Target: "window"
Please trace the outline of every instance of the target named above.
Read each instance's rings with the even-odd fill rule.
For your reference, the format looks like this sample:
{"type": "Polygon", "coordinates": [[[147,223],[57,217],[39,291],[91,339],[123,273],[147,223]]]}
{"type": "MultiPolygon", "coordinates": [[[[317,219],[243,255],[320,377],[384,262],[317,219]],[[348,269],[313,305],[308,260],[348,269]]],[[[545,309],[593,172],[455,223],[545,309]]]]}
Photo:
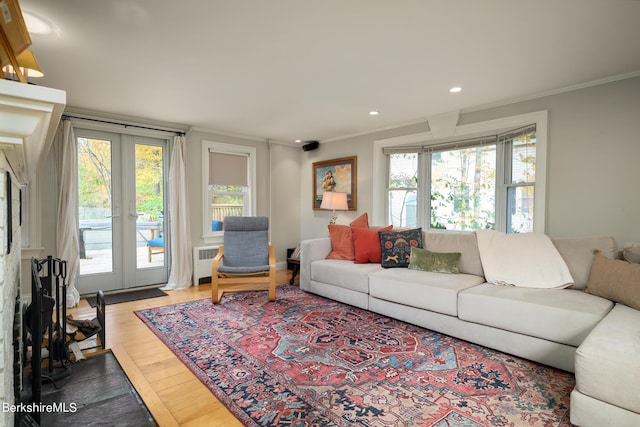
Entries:
{"type": "Polygon", "coordinates": [[[251,147],[203,141],[203,199],[203,220],[203,237],[219,235],[222,231],[223,220],[225,216],[249,216],[255,214],[253,205],[255,185],[255,177],[256,149],[251,147]]]}
{"type": "Polygon", "coordinates": [[[384,148],[383,153],[387,155],[388,176],[387,195],[387,218],[394,226],[454,230],[494,229],[511,233],[534,231],[537,146],[536,145],[536,125],[529,125],[506,133],[474,139],[410,147],[384,148]]]}
{"type": "Polygon", "coordinates": [[[506,157],[506,162],[510,164],[507,170],[505,186],[507,194],[506,230],[510,233],[533,231],[534,225],[534,211],[536,172],[536,137],[535,130],[522,132],[511,138],[507,137],[505,143],[510,152],[506,157]]]}
{"type": "Polygon", "coordinates": [[[419,157],[418,153],[412,152],[405,153],[394,153],[389,156],[388,208],[390,218],[390,222],[396,226],[405,227],[418,227],[417,208],[418,172],[418,161],[419,157]]]}
{"type": "Polygon", "coordinates": [[[494,228],[495,224],[496,208],[495,198],[496,190],[496,144],[481,144],[460,148],[453,148],[430,153],[430,228],[461,230],[468,230],[486,228],[494,228]]]}

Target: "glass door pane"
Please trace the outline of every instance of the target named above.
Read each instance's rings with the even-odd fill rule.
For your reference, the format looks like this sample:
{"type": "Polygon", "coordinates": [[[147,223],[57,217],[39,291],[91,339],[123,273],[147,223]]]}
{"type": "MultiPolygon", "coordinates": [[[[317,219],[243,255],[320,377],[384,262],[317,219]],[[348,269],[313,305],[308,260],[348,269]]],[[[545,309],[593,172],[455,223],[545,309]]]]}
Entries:
{"type": "Polygon", "coordinates": [[[79,201],[79,218],[80,274],[83,275],[113,272],[113,215],[112,180],[112,142],[108,140],[80,137],[76,140],[78,145],[79,201]]]}
{"type": "Polygon", "coordinates": [[[136,224],[136,264],[138,269],[143,268],[160,267],[165,265],[165,250],[166,246],[164,224],[164,181],[163,150],[162,146],[142,144],[135,144],[135,202],[137,219],[136,224]]]}
{"type": "Polygon", "coordinates": [[[121,150],[121,140],[118,134],[80,129],[75,129],[76,136],[78,163],[78,214],[80,265],[78,283],[78,290],[83,294],[90,294],[100,290],[106,291],[122,289],[122,229],[121,206],[121,170],[120,166],[121,150]]]}
{"type": "Polygon", "coordinates": [[[124,150],[125,156],[122,163],[127,165],[126,169],[131,171],[123,185],[123,192],[130,210],[124,225],[124,258],[125,286],[142,286],[166,283],[168,278],[169,236],[165,213],[167,161],[166,162],[167,141],[151,137],[134,136],[127,140],[129,142],[124,150]]]}

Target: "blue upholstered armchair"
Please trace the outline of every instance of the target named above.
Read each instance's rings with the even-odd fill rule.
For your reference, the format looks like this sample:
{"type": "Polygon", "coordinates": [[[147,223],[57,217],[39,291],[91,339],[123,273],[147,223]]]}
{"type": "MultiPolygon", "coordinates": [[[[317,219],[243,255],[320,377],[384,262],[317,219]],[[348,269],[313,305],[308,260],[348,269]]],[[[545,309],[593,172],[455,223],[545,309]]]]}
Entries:
{"type": "Polygon", "coordinates": [[[275,281],[275,274],[276,263],[274,247],[268,243],[268,217],[245,217],[229,216],[224,218],[224,231],[223,244],[219,247],[218,252],[212,263],[212,303],[218,303],[224,293],[258,290],[269,290],[269,300],[274,302],[276,298],[275,281]]]}

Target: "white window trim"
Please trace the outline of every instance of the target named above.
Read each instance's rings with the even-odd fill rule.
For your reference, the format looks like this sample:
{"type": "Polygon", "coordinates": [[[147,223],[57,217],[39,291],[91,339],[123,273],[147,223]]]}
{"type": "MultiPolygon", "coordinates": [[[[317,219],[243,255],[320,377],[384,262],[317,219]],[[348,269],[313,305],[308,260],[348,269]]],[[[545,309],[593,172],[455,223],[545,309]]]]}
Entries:
{"type": "Polygon", "coordinates": [[[452,138],[468,138],[486,134],[496,134],[513,128],[536,124],[536,176],[535,187],[534,220],[533,228],[535,232],[546,233],[546,176],[548,121],[548,110],[544,110],[535,112],[464,125],[457,126],[445,137],[440,133],[436,136],[432,131],[373,141],[373,170],[382,172],[373,175],[373,187],[371,220],[373,224],[385,224],[386,216],[387,163],[387,156],[381,152],[383,148],[401,146],[419,143],[425,145],[436,144],[452,138]]]}
{"type": "Polygon", "coordinates": [[[257,151],[255,147],[202,140],[202,145],[202,237],[205,244],[218,244],[222,243],[223,231],[212,232],[209,214],[209,207],[207,203],[208,197],[209,161],[209,152],[215,152],[229,154],[244,155],[248,156],[248,178],[249,186],[247,211],[254,217],[256,214],[256,183],[257,151]]]}

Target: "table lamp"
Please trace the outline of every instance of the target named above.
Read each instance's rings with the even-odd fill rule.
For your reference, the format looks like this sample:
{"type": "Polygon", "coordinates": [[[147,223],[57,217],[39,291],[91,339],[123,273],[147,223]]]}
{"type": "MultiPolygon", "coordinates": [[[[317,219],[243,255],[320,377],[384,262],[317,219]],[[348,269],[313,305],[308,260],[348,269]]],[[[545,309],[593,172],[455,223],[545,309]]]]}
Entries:
{"type": "Polygon", "coordinates": [[[347,193],[340,192],[324,191],[321,204],[320,209],[332,210],[333,214],[329,224],[335,224],[337,218],[335,214],[336,210],[348,210],[347,197],[347,193]]]}

